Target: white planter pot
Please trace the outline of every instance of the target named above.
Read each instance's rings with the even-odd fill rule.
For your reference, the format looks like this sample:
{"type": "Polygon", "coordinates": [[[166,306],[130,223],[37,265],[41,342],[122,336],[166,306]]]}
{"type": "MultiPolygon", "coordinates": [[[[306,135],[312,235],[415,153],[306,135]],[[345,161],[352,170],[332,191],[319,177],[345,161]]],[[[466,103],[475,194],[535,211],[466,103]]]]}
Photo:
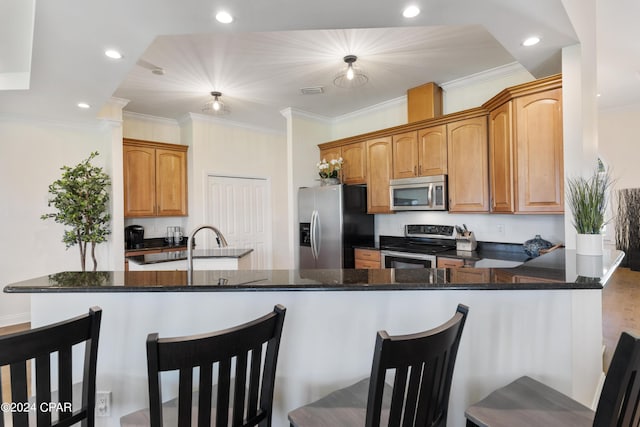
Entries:
{"type": "Polygon", "coordinates": [[[585,255],[596,256],[603,255],[603,234],[577,234],[576,239],[576,253],[579,255],[585,255]]]}

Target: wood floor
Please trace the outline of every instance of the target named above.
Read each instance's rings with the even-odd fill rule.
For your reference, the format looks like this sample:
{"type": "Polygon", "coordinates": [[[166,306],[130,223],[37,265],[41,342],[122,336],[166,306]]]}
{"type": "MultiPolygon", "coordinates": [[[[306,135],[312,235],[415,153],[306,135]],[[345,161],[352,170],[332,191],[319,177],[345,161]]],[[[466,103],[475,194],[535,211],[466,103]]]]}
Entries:
{"type": "Polygon", "coordinates": [[[636,336],[640,336],[640,272],[632,271],[627,268],[618,268],[603,291],[603,338],[605,347],[604,360],[604,366],[605,372],[607,371],[614,351],[621,332],[625,331],[631,333],[636,336]]]}
{"type": "MultiPolygon", "coordinates": [[[[604,358],[604,368],[607,372],[617,342],[622,331],[626,331],[640,337],[640,272],[636,272],[626,268],[618,268],[603,291],[603,339],[605,347],[604,358]]],[[[29,323],[0,328],[0,335],[11,333],[29,328],[29,323]]],[[[2,367],[2,395],[4,401],[9,396],[6,381],[8,377],[7,367],[2,367]]]]}

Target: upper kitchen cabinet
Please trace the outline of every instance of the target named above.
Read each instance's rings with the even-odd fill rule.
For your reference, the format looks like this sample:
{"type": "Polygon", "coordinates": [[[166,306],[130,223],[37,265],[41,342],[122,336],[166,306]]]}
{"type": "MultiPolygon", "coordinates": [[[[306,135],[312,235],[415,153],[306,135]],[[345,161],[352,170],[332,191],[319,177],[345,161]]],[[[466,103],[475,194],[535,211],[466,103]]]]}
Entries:
{"type": "Polygon", "coordinates": [[[487,212],[489,208],[488,145],[487,132],[487,119],[485,114],[480,116],[456,121],[447,124],[448,168],[448,178],[449,212],[487,212]]]}
{"type": "Polygon", "coordinates": [[[321,149],[320,152],[320,160],[324,160],[329,161],[334,159],[338,159],[342,156],[342,152],[341,147],[332,147],[330,148],[321,149]]]}
{"type": "Polygon", "coordinates": [[[391,213],[389,182],[393,174],[393,162],[392,137],[381,137],[366,141],[367,180],[367,207],[368,213],[391,213]]]}
{"type": "Polygon", "coordinates": [[[186,154],[188,147],[183,145],[157,143],[153,142],[128,139],[123,139],[124,202],[124,217],[187,216],[187,163],[186,154]]]}
{"type": "Polygon", "coordinates": [[[324,159],[328,161],[335,159],[343,158],[343,164],[340,173],[342,182],[346,184],[366,184],[366,149],[365,142],[361,141],[340,146],[333,146],[320,149],[320,160],[324,159]]]}
{"type": "Polygon", "coordinates": [[[436,83],[431,82],[407,90],[407,104],[408,122],[411,123],[439,117],[442,115],[442,89],[436,83]]]}
{"type": "Polygon", "coordinates": [[[447,174],[447,136],[446,125],[442,124],[415,131],[393,135],[393,163],[394,179],[447,174]]]}
{"type": "Polygon", "coordinates": [[[499,213],[564,213],[564,198],[563,141],[561,76],[557,75],[507,89],[485,105],[490,111],[489,132],[491,183],[491,211],[499,213]]]}
{"type": "Polygon", "coordinates": [[[417,132],[415,131],[392,135],[393,153],[393,179],[409,178],[418,176],[418,147],[417,132]]]}
{"type": "Polygon", "coordinates": [[[418,131],[418,157],[419,161],[418,168],[418,174],[421,176],[446,175],[448,173],[447,146],[447,129],[445,124],[422,129],[418,131]]]}
{"type": "Polygon", "coordinates": [[[343,160],[342,173],[342,181],[346,184],[366,184],[367,169],[366,142],[358,142],[342,146],[342,156],[343,160]]]}

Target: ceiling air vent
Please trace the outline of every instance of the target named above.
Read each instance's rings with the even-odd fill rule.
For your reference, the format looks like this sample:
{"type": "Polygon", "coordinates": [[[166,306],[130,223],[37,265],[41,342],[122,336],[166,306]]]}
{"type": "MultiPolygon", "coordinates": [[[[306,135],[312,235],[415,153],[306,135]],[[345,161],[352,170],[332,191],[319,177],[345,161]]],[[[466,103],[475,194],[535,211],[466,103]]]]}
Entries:
{"type": "Polygon", "coordinates": [[[301,88],[300,91],[303,95],[309,95],[320,94],[324,93],[324,89],[321,85],[316,87],[309,87],[301,88]]]}

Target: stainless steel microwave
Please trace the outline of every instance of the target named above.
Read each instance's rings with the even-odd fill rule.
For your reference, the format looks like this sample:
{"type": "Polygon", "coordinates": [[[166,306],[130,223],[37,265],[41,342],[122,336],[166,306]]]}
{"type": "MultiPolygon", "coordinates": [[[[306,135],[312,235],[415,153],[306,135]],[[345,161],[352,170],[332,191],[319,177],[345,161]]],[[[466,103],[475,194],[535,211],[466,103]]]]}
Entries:
{"type": "Polygon", "coordinates": [[[398,179],[390,181],[390,193],[391,209],[395,211],[414,211],[443,210],[447,210],[447,184],[446,175],[438,175],[413,178],[398,179]]]}

